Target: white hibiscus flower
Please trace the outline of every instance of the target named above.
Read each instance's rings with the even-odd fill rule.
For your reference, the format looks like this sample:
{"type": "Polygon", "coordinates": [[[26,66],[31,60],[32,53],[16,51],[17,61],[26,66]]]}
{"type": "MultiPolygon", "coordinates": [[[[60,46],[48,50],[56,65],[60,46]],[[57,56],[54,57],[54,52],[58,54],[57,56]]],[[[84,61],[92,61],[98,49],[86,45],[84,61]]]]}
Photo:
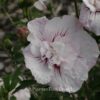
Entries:
{"type": "Polygon", "coordinates": [[[24,88],[26,89],[22,89],[15,93],[14,95],[16,98],[16,100],[30,100],[31,95],[30,97],[30,92],[28,88],[24,88]]]}
{"type": "Polygon", "coordinates": [[[83,0],[83,1],[88,8],[93,12],[98,11],[100,11],[100,0],[83,0]]]}
{"type": "Polygon", "coordinates": [[[37,82],[42,84],[46,84],[50,85],[50,87],[57,91],[68,92],[75,92],[81,88],[83,82],[87,80],[88,76],[88,72],[95,64],[98,57],[99,53],[98,47],[94,39],[85,32],[82,28],[78,20],[75,18],[71,16],[63,16],[62,18],[58,17],[52,18],[54,19],[49,20],[45,17],[39,18],[37,18],[33,20],[28,23],[28,28],[30,32],[29,36],[28,37],[28,41],[30,41],[30,43],[24,50],[23,48],[23,52],[25,59],[26,67],[30,69],[37,82]]]}
{"type": "Polygon", "coordinates": [[[48,0],[39,0],[34,3],[34,7],[41,11],[46,11],[47,7],[46,4],[50,1],[48,0]]]}
{"type": "Polygon", "coordinates": [[[81,9],[80,16],[80,21],[84,27],[85,27],[89,30],[95,33],[97,34],[95,35],[100,35],[100,12],[92,12],[88,9],[90,8],[88,8],[83,4],[81,9]]]}

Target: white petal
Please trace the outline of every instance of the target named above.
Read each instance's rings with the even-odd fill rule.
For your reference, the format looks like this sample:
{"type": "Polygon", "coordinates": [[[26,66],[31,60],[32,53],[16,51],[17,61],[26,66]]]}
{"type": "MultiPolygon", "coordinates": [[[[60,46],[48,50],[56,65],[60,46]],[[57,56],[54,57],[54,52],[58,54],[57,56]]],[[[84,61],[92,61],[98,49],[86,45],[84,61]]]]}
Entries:
{"type": "Polygon", "coordinates": [[[87,7],[83,4],[81,9],[80,16],[80,21],[84,27],[93,32],[97,35],[100,35],[100,13],[98,12],[90,12],[88,8],[85,8],[87,7]]]}
{"type": "Polygon", "coordinates": [[[93,6],[92,2],[94,2],[94,0],[83,0],[83,1],[88,8],[93,12],[97,11],[96,10],[95,6],[93,6]]]}
{"type": "Polygon", "coordinates": [[[90,10],[91,11],[93,12],[100,11],[100,0],[83,0],[84,3],[90,10]]]}
{"type": "Polygon", "coordinates": [[[50,69],[48,68],[48,64],[46,64],[38,58],[37,58],[31,55],[33,54],[30,52],[30,47],[28,47],[30,46],[26,47],[23,51],[25,59],[26,67],[30,69],[32,73],[35,78],[35,80],[39,83],[44,84],[48,83],[51,79],[52,73],[50,69]]]}
{"type": "Polygon", "coordinates": [[[90,20],[91,13],[89,9],[88,9],[83,3],[81,7],[80,18],[79,19],[83,26],[84,26],[90,30],[91,30],[91,18],[90,20]]]}
{"type": "Polygon", "coordinates": [[[45,27],[45,36],[46,40],[52,41],[53,39],[54,37],[55,39],[55,36],[62,32],[61,28],[62,30],[61,24],[62,26],[62,23],[59,17],[56,17],[52,19],[48,21],[48,22],[45,27]],[[58,32],[59,32],[59,33],[58,34],[58,32]]]}
{"type": "Polygon", "coordinates": [[[93,66],[89,66],[90,65],[92,64],[89,64],[90,63],[95,64],[96,63],[96,59],[97,59],[100,53],[98,46],[95,40],[89,35],[80,27],[79,28],[79,24],[78,23],[76,28],[75,23],[76,19],[74,22],[73,20],[73,24],[72,22],[74,28],[75,26],[77,31],[69,31],[71,35],[70,40],[71,40],[70,43],[70,45],[71,43],[73,48],[77,48],[79,47],[80,50],[78,51],[78,49],[77,49],[76,53],[77,52],[79,53],[78,58],[80,55],[80,58],[84,58],[86,61],[87,62],[89,69],[94,66],[92,65],[93,66]]]}
{"type": "Polygon", "coordinates": [[[79,39],[80,37],[80,54],[78,56],[82,61],[82,58],[85,59],[85,60],[87,63],[89,71],[95,64],[98,57],[100,53],[98,46],[95,40],[89,35],[88,35],[85,31],[81,32],[79,39]]]}
{"type": "Polygon", "coordinates": [[[73,72],[72,74],[72,70],[69,69],[71,68],[68,68],[69,67],[71,67],[66,65],[68,64],[62,64],[61,69],[61,74],[59,74],[59,72],[55,70],[54,75],[50,83],[50,85],[53,89],[57,91],[68,92],[70,93],[75,92],[80,89],[80,88],[82,85],[83,81],[77,78],[75,78],[73,72]],[[67,68],[66,70],[66,66],[67,68]]]}
{"type": "Polygon", "coordinates": [[[63,43],[62,44],[63,41],[58,40],[60,41],[56,41],[53,43],[53,47],[56,52],[59,56],[60,57],[62,58],[62,61],[66,61],[67,63],[72,64],[73,61],[75,61],[78,55],[79,51],[77,50],[76,52],[75,50],[70,44],[69,42],[63,43]]]}
{"type": "Polygon", "coordinates": [[[31,42],[30,45],[30,50],[33,56],[36,57],[40,57],[41,56],[40,49],[41,44],[40,41],[36,40],[33,40],[32,44],[31,42]]]}
{"type": "Polygon", "coordinates": [[[20,90],[13,95],[16,97],[16,100],[30,100],[30,96],[31,98],[29,89],[25,88],[25,89],[20,90]]]}
{"type": "Polygon", "coordinates": [[[94,16],[94,17],[92,21],[91,27],[93,27],[90,29],[93,29],[91,30],[97,34],[95,35],[100,35],[100,13],[98,12],[96,13],[94,13],[90,16],[94,16]]]}
{"type": "Polygon", "coordinates": [[[49,3],[51,1],[49,0],[38,0],[42,3],[49,3]]]}
{"type": "Polygon", "coordinates": [[[97,11],[100,11],[100,0],[96,0],[95,3],[95,4],[97,11]]]}
{"type": "Polygon", "coordinates": [[[54,40],[55,39],[60,36],[61,37],[65,36],[63,35],[68,35],[69,33],[68,34],[69,30],[70,30],[74,31],[78,29],[77,28],[76,29],[77,25],[76,26],[72,24],[74,20],[74,23],[75,24],[78,24],[76,20],[75,22],[76,19],[74,17],[70,16],[64,16],[63,18],[57,17],[54,18],[48,21],[48,22],[45,26],[45,38],[50,41],[54,40]]]}
{"type": "Polygon", "coordinates": [[[42,11],[46,10],[46,8],[45,4],[40,2],[41,1],[36,1],[34,4],[34,5],[38,10],[42,11]]]}
{"type": "Polygon", "coordinates": [[[28,36],[28,41],[31,41],[32,43],[33,39],[37,38],[42,39],[43,39],[44,28],[46,23],[48,22],[48,19],[45,17],[40,17],[42,18],[37,18],[27,23],[29,24],[27,25],[30,32],[30,34],[28,36]]]}

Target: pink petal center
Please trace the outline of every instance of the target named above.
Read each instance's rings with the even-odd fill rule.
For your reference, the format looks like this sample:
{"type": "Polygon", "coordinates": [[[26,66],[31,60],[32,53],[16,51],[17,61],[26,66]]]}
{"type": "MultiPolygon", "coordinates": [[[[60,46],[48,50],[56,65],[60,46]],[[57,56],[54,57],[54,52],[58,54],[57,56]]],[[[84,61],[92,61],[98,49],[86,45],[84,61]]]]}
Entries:
{"type": "Polygon", "coordinates": [[[54,70],[58,71],[61,76],[61,69],[60,65],[54,64],[53,66],[54,70]]]}

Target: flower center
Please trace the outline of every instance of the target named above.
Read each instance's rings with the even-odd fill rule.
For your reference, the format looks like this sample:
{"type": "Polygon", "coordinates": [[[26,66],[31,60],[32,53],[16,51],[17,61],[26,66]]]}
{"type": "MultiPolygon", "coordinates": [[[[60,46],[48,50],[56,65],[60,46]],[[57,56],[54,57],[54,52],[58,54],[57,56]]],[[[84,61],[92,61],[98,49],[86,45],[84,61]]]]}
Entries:
{"type": "Polygon", "coordinates": [[[46,62],[49,62],[52,66],[57,65],[55,66],[60,66],[61,62],[61,58],[57,51],[56,47],[57,46],[52,43],[49,43],[45,41],[46,42],[43,42],[40,49],[41,55],[41,59],[46,62]]]}

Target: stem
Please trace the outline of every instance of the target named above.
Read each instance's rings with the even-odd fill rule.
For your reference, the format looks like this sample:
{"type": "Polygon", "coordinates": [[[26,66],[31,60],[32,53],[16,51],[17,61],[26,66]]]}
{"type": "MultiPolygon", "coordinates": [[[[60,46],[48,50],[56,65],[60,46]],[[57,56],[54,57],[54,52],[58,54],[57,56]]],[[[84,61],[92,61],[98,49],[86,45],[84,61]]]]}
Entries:
{"type": "Polygon", "coordinates": [[[5,14],[13,25],[15,25],[15,24],[9,13],[7,12],[5,8],[3,8],[3,10],[5,14]]]}
{"type": "Polygon", "coordinates": [[[29,21],[31,19],[30,10],[32,9],[28,8],[23,8],[23,13],[24,17],[28,19],[29,21]]]}
{"type": "Polygon", "coordinates": [[[78,0],[73,0],[74,2],[75,7],[76,17],[79,18],[78,8],[77,1],[78,0]]]}

